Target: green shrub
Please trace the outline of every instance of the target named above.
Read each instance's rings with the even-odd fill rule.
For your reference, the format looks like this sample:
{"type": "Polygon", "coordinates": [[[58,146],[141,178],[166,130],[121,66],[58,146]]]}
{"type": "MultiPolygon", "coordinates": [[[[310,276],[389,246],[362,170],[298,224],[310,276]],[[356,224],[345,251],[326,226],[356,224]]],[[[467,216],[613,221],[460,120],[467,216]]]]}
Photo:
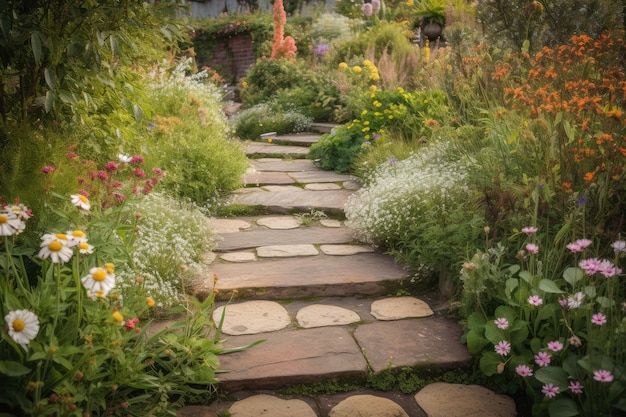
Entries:
{"type": "Polygon", "coordinates": [[[288,89],[298,85],[301,81],[305,68],[302,62],[295,62],[285,59],[274,59],[260,58],[250,69],[246,75],[244,87],[240,92],[242,103],[248,107],[261,103],[270,99],[281,90],[288,89]]]}
{"type": "Polygon", "coordinates": [[[314,162],[323,169],[330,170],[334,170],[338,172],[351,172],[356,156],[364,150],[363,133],[340,126],[334,133],[324,134],[318,142],[311,146],[308,157],[316,161],[314,162]]]}
{"type": "Polygon", "coordinates": [[[258,140],[260,135],[264,133],[274,132],[278,135],[306,131],[311,124],[312,120],[294,110],[285,110],[274,104],[270,103],[263,103],[241,111],[232,118],[231,122],[234,127],[236,135],[241,139],[258,140]]]}

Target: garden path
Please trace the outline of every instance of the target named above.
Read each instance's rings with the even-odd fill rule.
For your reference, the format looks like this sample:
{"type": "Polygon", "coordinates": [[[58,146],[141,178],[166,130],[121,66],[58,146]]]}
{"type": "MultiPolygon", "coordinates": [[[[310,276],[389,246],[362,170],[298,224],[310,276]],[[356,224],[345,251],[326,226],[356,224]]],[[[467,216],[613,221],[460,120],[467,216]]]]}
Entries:
{"type": "Polygon", "coordinates": [[[360,389],[338,394],[288,395],[276,391],[302,384],[326,383],[336,387],[344,383],[362,387],[369,376],[412,368],[424,371],[423,375],[441,375],[444,371],[467,366],[472,358],[460,339],[462,330],[456,322],[446,317],[447,304],[431,292],[419,296],[392,296],[412,279],[407,270],[373,247],[359,241],[343,216],[343,207],[349,197],[360,185],[358,180],[347,175],[319,170],[307,157],[308,146],[320,139],[320,133],[278,136],[269,135],[246,146],[251,165],[243,179],[244,187],[233,194],[232,204],[259,207],[263,215],[215,219],[215,230],[221,237],[205,275],[196,282],[195,290],[201,296],[217,289],[222,300],[235,296],[227,305],[225,301],[218,302],[214,317],[218,321],[225,308],[223,330],[224,346],[228,348],[247,345],[263,338],[263,343],[243,351],[220,356],[221,368],[229,372],[219,374],[219,387],[232,393],[232,401],[221,400],[209,405],[191,405],[178,410],[178,417],[214,417],[221,416],[248,417],[269,416],[273,417],[444,416],[515,416],[515,406],[512,400],[481,387],[437,382],[411,393],[389,392],[360,389]]]}

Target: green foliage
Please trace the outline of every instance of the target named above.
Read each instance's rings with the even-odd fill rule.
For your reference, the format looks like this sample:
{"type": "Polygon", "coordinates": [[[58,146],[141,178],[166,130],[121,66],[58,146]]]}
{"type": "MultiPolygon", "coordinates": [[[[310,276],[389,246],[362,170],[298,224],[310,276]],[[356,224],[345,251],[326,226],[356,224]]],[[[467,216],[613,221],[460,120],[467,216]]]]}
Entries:
{"type": "Polygon", "coordinates": [[[414,6],[413,14],[419,19],[423,19],[425,24],[434,23],[444,26],[446,19],[446,3],[442,0],[418,0],[414,6]]]}
{"type": "Polygon", "coordinates": [[[281,90],[292,88],[299,85],[302,81],[302,77],[306,70],[305,66],[300,62],[296,62],[284,59],[271,59],[263,58],[258,60],[252,68],[246,73],[245,86],[240,93],[241,99],[245,106],[252,106],[270,99],[281,90]]]}
{"type": "Polygon", "coordinates": [[[279,135],[290,133],[305,131],[310,125],[312,120],[294,110],[283,110],[279,106],[266,103],[262,103],[241,111],[230,120],[234,127],[236,136],[242,139],[258,140],[261,134],[275,132],[279,135]]]}
{"type": "Polygon", "coordinates": [[[334,170],[338,172],[351,172],[355,158],[359,153],[363,151],[363,134],[357,131],[339,127],[334,133],[328,134],[324,134],[318,142],[311,146],[308,156],[311,159],[315,160],[316,164],[323,169],[330,170],[334,170]]]}

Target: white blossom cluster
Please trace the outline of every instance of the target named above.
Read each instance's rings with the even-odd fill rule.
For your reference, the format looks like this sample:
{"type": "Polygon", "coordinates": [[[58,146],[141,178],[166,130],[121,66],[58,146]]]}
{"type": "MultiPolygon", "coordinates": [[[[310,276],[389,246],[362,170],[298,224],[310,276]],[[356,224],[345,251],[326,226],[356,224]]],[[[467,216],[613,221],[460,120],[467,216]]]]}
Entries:
{"type": "Polygon", "coordinates": [[[466,182],[468,174],[466,166],[461,162],[449,156],[445,144],[435,143],[421,149],[403,161],[392,160],[380,165],[366,181],[366,185],[350,197],[345,208],[346,217],[349,222],[362,236],[366,240],[372,243],[384,243],[398,239],[410,226],[427,218],[435,218],[443,215],[456,204],[466,201],[470,192],[466,182]]]}
{"type": "Polygon", "coordinates": [[[211,220],[191,204],[182,203],[161,194],[154,193],[145,197],[136,209],[141,213],[133,255],[134,270],[123,270],[118,275],[121,287],[135,286],[138,276],[149,293],[157,302],[165,306],[172,304],[181,298],[190,278],[200,273],[203,267],[202,258],[213,246],[212,228],[211,220]]]}

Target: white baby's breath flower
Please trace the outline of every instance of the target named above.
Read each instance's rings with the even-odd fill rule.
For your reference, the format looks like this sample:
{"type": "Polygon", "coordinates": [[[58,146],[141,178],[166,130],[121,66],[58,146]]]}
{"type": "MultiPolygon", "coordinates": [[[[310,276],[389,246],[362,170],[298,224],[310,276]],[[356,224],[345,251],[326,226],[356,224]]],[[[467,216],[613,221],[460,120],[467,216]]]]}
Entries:
{"type": "Polygon", "coordinates": [[[8,313],[5,317],[5,321],[7,325],[9,336],[17,343],[26,349],[27,345],[37,336],[39,329],[39,321],[36,315],[32,312],[28,310],[15,310],[8,313]]]}
{"type": "Polygon", "coordinates": [[[90,211],[90,203],[87,197],[81,194],[73,194],[75,195],[71,195],[71,200],[72,204],[80,209],[88,211],[89,209],[90,211]]]}

